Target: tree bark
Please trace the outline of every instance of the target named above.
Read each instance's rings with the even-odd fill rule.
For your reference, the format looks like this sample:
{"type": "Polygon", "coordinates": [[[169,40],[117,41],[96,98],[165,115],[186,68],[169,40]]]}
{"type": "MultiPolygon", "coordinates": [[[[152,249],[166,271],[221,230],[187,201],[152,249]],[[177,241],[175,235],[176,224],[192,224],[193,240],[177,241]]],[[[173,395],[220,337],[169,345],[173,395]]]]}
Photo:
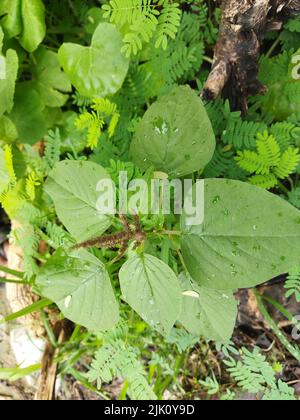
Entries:
{"type": "Polygon", "coordinates": [[[229,100],[233,109],[240,109],[245,114],[247,110],[247,98],[252,95],[266,93],[266,88],[257,80],[260,49],[265,33],[272,30],[280,30],[287,19],[300,14],[300,0],[223,0],[221,5],[222,15],[218,40],[215,49],[213,66],[203,90],[202,97],[205,101],[210,101],[221,95],[229,100]]]}

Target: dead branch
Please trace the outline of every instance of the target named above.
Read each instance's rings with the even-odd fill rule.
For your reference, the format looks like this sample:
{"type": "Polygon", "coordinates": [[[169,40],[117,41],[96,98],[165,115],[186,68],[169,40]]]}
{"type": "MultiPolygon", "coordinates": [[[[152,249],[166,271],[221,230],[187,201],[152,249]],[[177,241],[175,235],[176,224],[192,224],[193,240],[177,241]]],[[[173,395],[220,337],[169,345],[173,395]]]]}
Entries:
{"type": "Polygon", "coordinates": [[[257,78],[260,49],[265,33],[271,30],[280,30],[284,22],[289,18],[300,14],[300,0],[222,0],[222,16],[218,40],[215,49],[212,69],[202,92],[202,98],[206,101],[210,101],[221,95],[230,100],[233,109],[240,109],[245,113],[247,109],[247,98],[252,95],[265,93],[266,89],[257,78]]]}

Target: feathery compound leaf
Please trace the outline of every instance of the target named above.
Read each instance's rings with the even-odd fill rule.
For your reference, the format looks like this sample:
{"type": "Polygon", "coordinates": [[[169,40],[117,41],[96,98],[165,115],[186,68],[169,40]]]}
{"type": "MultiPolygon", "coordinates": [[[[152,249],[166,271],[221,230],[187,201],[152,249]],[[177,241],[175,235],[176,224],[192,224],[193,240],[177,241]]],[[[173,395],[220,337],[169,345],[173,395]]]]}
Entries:
{"type": "Polygon", "coordinates": [[[166,2],[163,9],[158,18],[158,22],[156,36],[157,39],[154,47],[158,48],[161,46],[165,50],[168,44],[168,38],[175,39],[178,28],[180,24],[181,16],[181,11],[178,3],[170,3],[166,2]]]}
{"type": "Polygon", "coordinates": [[[121,50],[125,55],[128,59],[132,55],[137,55],[138,51],[142,49],[143,43],[144,42],[148,43],[150,40],[157,26],[157,22],[150,17],[142,16],[132,24],[131,23],[130,28],[131,32],[126,34],[123,39],[124,45],[121,50]]]}
{"type": "Polygon", "coordinates": [[[103,5],[104,14],[104,18],[110,19],[110,22],[114,23],[120,26],[126,23],[132,23],[141,17],[151,14],[151,13],[157,16],[158,12],[151,3],[151,0],[110,0],[109,4],[103,5]]]}
{"type": "Polygon", "coordinates": [[[251,174],[256,174],[249,178],[249,182],[254,185],[267,189],[275,187],[278,183],[278,179],[284,179],[294,172],[297,167],[300,160],[300,156],[297,148],[290,147],[281,154],[279,143],[276,140],[273,135],[269,135],[266,131],[264,134],[257,134],[257,152],[246,150],[239,152],[237,157],[235,159],[240,167],[251,174]]]}
{"type": "Polygon", "coordinates": [[[87,146],[93,150],[97,147],[99,138],[106,122],[109,121],[108,127],[108,131],[109,137],[113,136],[117,127],[119,121],[120,115],[117,109],[116,104],[112,103],[110,100],[102,98],[97,98],[93,100],[91,105],[92,111],[90,112],[87,111],[82,114],[76,119],[75,124],[78,130],[87,129],[87,146]]]}
{"type": "Polygon", "coordinates": [[[296,401],[297,399],[295,396],[295,389],[282,381],[283,380],[279,380],[277,385],[273,386],[271,389],[264,392],[263,400],[266,401],[276,401],[280,400],[285,401],[291,400],[289,401],[296,401]]]}
{"type": "Polygon", "coordinates": [[[300,137],[300,127],[298,127],[294,124],[290,122],[280,122],[273,124],[270,128],[270,134],[272,134],[275,138],[279,145],[282,152],[284,151],[290,146],[294,145],[294,144],[300,137]]]}
{"type": "Polygon", "coordinates": [[[265,131],[263,135],[259,133],[258,132],[256,145],[258,153],[264,161],[267,167],[277,166],[280,160],[280,148],[277,142],[273,136],[269,136],[267,131],[265,131]]]}
{"type": "Polygon", "coordinates": [[[255,347],[252,353],[245,348],[241,348],[241,360],[236,361],[233,356],[227,355],[228,359],[224,361],[228,371],[232,377],[242,389],[253,394],[264,400],[296,400],[295,395],[295,390],[287,384],[280,380],[277,382],[274,369],[272,367],[266,360],[265,356],[262,355],[259,348],[255,347]]]}
{"type": "Polygon", "coordinates": [[[146,379],[146,373],[143,366],[139,360],[137,351],[125,341],[128,330],[127,326],[124,322],[120,322],[117,326],[110,331],[103,334],[103,346],[97,352],[87,375],[89,382],[96,382],[99,389],[101,388],[103,382],[111,382],[115,377],[120,376],[129,383],[128,393],[131,399],[140,400],[156,400],[157,398],[146,379]]]}
{"type": "Polygon", "coordinates": [[[280,179],[284,179],[294,172],[297,167],[299,163],[300,159],[299,149],[291,148],[291,147],[285,151],[281,157],[280,161],[278,165],[274,170],[275,175],[280,179]]]}
{"type": "Polygon", "coordinates": [[[10,145],[6,145],[5,147],[4,156],[5,163],[7,172],[8,174],[11,187],[12,187],[16,184],[17,180],[14,168],[13,159],[12,147],[10,145]]]}
{"type": "Polygon", "coordinates": [[[28,176],[26,180],[26,184],[25,188],[27,196],[30,201],[34,201],[36,196],[36,187],[37,187],[41,184],[41,180],[39,179],[35,173],[36,172],[31,172],[28,176]]]}
{"type": "Polygon", "coordinates": [[[98,141],[102,131],[104,125],[104,121],[101,116],[99,116],[94,112],[85,112],[79,116],[75,122],[76,127],[80,130],[87,129],[87,146],[93,150],[98,145],[98,141]]]}
{"type": "Polygon", "coordinates": [[[48,172],[55,166],[55,164],[59,162],[61,145],[61,141],[60,132],[58,128],[54,131],[50,130],[47,136],[46,137],[45,150],[43,159],[45,163],[47,173],[48,172]]]}
{"type": "Polygon", "coordinates": [[[288,193],[288,200],[291,204],[300,209],[300,187],[297,187],[288,193]]]}
{"type": "Polygon", "coordinates": [[[263,132],[267,129],[267,125],[262,122],[244,121],[240,119],[236,120],[232,120],[230,119],[225,129],[222,134],[222,139],[225,144],[231,144],[237,149],[247,148],[248,149],[255,149],[257,139],[257,135],[259,132],[263,132]]]}
{"type": "Polygon", "coordinates": [[[230,167],[235,164],[235,160],[233,159],[233,155],[234,155],[232,151],[225,151],[223,147],[220,145],[218,145],[216,150],[212,159],[206,167],[204,173],[205,177],[210,178],[215,178],[220,177],[225,175],[230,167]]]}
{"type": "Polygon", "coordinates": [[[288,275],[287,279],[284,286],[287,290],[286,295],[286,297],[290,297],[294,294],[297,301],[298,302],[300,302],[300,266],[298,266],[291,270],[288,275]]]}
{"type": "Polygon", "coordinates": [[[181,15],[181,11],[178,3],[173,3],[166,0],[161,1],[155,0],[112,0],[107,4],[103,5],[104,14],[104,18],[109,19],[111,23],[115,23],[118,28],[124,33],[124,45],[121,51],[128,57],[137,54],[142,48],[144,43],[149,43],[154,34],[156,39],[155,48],[161,47],[166,50],[169,38],[175,39],[180,23],[181,15]]]}
{"type": "Polygon", "coordinates": [[[46,232],[48,236],[48,238],[47,243],[55,250],[65,245],[69,242],[69,236],[67,232],[60,226],[56,224],[49,222],[47,222],[46,228],[46,232]]]}
{"type": "Polygon", "coordinates": [[[271,189],[275,187],[278,183],[278,181],[275,175],[271,173],[272,174],[259,175],[255,175],[249,178],[249,181],[251,184],[264,189],[271,189]]]}
{"type": "Polygon", "coordinates": [[[242,152],[240,151],[239,150],[238,155],[235,159],[240,167],[250,173],[264,174],[268,174],[269,173],[269,169],[268,165],[265,161],[262,156],[258,155],[257,153],[253,151],[246,150],[242,152]]]}
{"type": "Polygon", "coordinates": [[[256,394],[264,390],[267,385],[273,385],[275,382],[275,373],[272,368],[266,360],[265,356],[260,353],[258,348],[254,348],[253,353],[249,352],[246,348],[242,348],[242,360],[237,362],[232,358],[226,360],[227,370],[236,381],[240,387],[249,392],[256,394]]]}

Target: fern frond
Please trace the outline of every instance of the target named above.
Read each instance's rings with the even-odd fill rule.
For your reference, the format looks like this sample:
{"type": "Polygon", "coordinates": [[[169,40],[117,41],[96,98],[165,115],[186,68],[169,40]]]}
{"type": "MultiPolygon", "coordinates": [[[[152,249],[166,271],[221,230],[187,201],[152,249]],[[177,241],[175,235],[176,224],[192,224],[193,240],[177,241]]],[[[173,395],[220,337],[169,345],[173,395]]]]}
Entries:
{"type": "Polygon", "coordinates": [[[46,232],[49,238],[48,243],[53,249],[57,249],[60,247],[65,245],[68,241],[68,235],[66,231],[60,226],[55,224],[48,221],[46,227],[46,232]]]}
{"type": "Polygon", "coordinates": [[[45,163],[46,169],[47,173],[48,172],[54,167],[56,163],[58,163],[60,158],[61,140],[60,132],[58,128],[57,127],[55,131],[51,130],[48,133],[45,139],[46,140],[45,147],[44,157],[43,158],[45,163]]]}
{"type": "Polygon", "coordinates": [[[298,49],[300,44],[300,17],[298,16],[292,19],[291,19],[284,25],[284,29],[280,35],[280,39],[283,45],[283,49],[287,51],[298,49]]]}
{"type": "Polygon", "coordinates": [[[143,16],[151,14],[156,15],[160,13],[155,9],[155,5],[152,4],[151,0],[110,0],[108,4],[103,5],[102,8],[104,11],[103,17],[110,20],[111,23],[115,23],[117,26],[121,26],[127,23],[131,24],[143,16]]]}
{"type": "Polygon", "coordinates": [[[280,55],[273,58],[264,57],[261,62],[259,78],[268,88],[267,94],[263,96],[261,95],[256,96],[253,100],[256,107],[259,106],[263,114],[270,114],[274,120],[282,121],[298,109],[300,105],[300,85],[292,73],[293,69],[291,62],[293,55],[293,50],[289,51],[285,51],[280,55]]]}
{"type": "Polygon", "coordinates": [[[128,59],[132,55],[136,55],[142,48],[143,42],[148,43],[152,37],[155,31],[157,24],[157,19],[152,17],[141,16],[140,18],[130,25],[130,32],[125,35],[123,39],[124,45],[121,50],[128,59]]]}
{"type": "Polygon", "coordinates": [[[270,189],[278,185],[278,179],[285,179],[295,171],[300,161],[300,156],[298,152],[298,149],[290,147],[281,154],[280,147],[274,136],[269,135],[267,131],[262,134],[258,133],[256,145],[258,151],[256,152],[249,150],[240,151],[235,159],[238,165],[247,172],[254,175],[249,180],[250,183],[263,188],[270,189]]]}
{"type": "Polygon", "coordinates": [[[115,104],[108,99],[104,98],[98,98],[94,99],[92,104],[91,107],[93,110],[100,114],[104,114],[109,117],[110,116],[111,116],[117,112],[117,108],[116,104],[115,104]]]}
{"type": "Polygon", "coordinates": [[[135,55],[142,49],[143,43],[149,43],[154,35],[156,39],[155,48],[161,47],[166,50],[168,43],[168,39],[175,39],[181,19],[181,11],[178,3],[173,3],[168,0],[110,0],[109,3],[102,6],[104,18],[115,24],[124,34],[122,52],[128,57],[135,55]]]}
{"type": "Polygon", "coordinates": [[[204,54],[204,44],[200,42],[196,45],[198,46],[190,47],[183,44],[173,51],[168,60],[169,73],[171,77],[171,81],[175,82],[185,78],[194,67],[200,68],[202,58],[204,54]]]}
{"type": "Polygon", "coordinates": [[[91,99],[86,97],[82,95],[78,92],[77,91],[72,95],[73,103],[73,104],[79,107],[80,108],[85,108],[91,105],[91,99]]]}
{"type": "Polygon", "coordinates": [[[232,358],[224,362],[228,368],[227,370],[236,381],[241,388],[251,393],[256,394],[264,390],[266,385],[272,386],[275,382],[275,373],[272,368],[266,360],[265,356],[261,354],[258,348],[254,348],[252,353],[243,347],[241,361],[236,361],[232,358]]]}
{"type": "Polygon", "coordinates": [[[279,401],[277,400],[286,401],[296,401],[297,399],[295,396],[295,389],[289,386],[281,380],[279,380],[277,385],[272,387],[269,391],[268,389],[264,394],[263,399],[265,401],[279,401]]]}
{"type": "Polygon", "coordinates": [[[292,19],[291,19],[286,23],[285,28],[292,32],[296,32],[300,33],[300,17],[298,16],[292,19]]]}
{"type": "Polygon", "coordinates": [[[25,188],[27,196],[30,201],[34,201],[36,196],[36,187],[37,187],[41,184],[41,180],[39,179],[35,173],[36,172],[31,172],[28,176],[26,180],[26,183],[25,188]]]}
{"type": "MultiPolygon", "coordinates": [[[[8,188],[2,195],[1,198],[1,204],[6,213],[9,215],[10,219],[15,219],[20,213],[23,208],[25,203],[26,203],[26,197],[24,196],[23,185],[23,183],[21,186],[20,181],[12,188],[8,188]]],[[[22,214],[25,216],[25,213],[22,214]]]]}
{"type": "Polygon", "coordinates": [[[132,400],[155,400],[158,398],[157,397],[154,392],[153,392],[146,379],[144,375],[138,374],[134,374],[133,376],[129,376],[128,378],[129,386],[129,395],[132,400]]]}
{"type": "Polygon", "coordinates": [[[250,173],[253,173],[265,175],[270,173],[270,169],[268,164],[269,163],[264,160],[264,158],[257,153],[253,151],[247,150],[243,150],[245,151],[239,151],[237,157],[236,155],[235,159],[240,167],[246,171],[250,173]]]}
{"type": "Polygon", "coordinates": [[[294,172],[298,165],[300,161],[300,157],[299,150],[296,148],[291,148],[291,147],[285,151],[281,157],[280,161],[278,165],[274,170],[275,175],[280,179],[284,179],[294,172]]]}
{"type": "Polygon", "coordinates": [[[288,200],[291,204],[300,209],[300,187],[298,187],[292,190],[288,193],[288,200]]]}
{"type": "Polygon", "coordinates": [[[206,167],[204,173],[205,176],[209,178],[214,178],[224,176],[226,172],[227,172],[231,165],[235,163],[233,159],[233,152],[229,150],[229,151],[224,150],[224,149],[220,144],[216,149],[214,155],[212,159],[206,167]]]}
{"type": "Polygon", "coordinates": [[[104,120],[100,117],[94,112],[90,113],[86,112],[79,116],[75,122],[77,129],[81,130],[87,128],[87,147],[93,149],[97,146],[99,138],[103,128],[104,124],[104,120]]]}
{"type": "Polygon", "coordinates": [[[279,145],[282,152],[286,150],[289,146],[293,145],[296,142],[300,140],[300,127],[298,127],[294,124],[290,122],[280,122],[273,124],[270,128],[270,134],[274,136],[279,145]]]}
{"type": "Polygon", "coordinates": [[[12,187],[16,185],[17,179],[16,174],[14,169],[13,158],[12,148],[10,145],[6,145],[5,148],[4,153],[4,157],[6,168],[9,178],[10,186],[12,187]]]}
{"type": "Polygon", "coordinates": [[[120,115],[119,113],[114,113],[112,116],[112,117],[109,124],[108,129],[109,138],[111,138],[115,133],[118,123],[119,123],[120,115]]]}
{"type": "Polygon", "coordinates": [[[241,348],[241,355],[240,360],[236,361],[233,357],[227,355],[228,359],[224,361],[228,371],[241,388],[246,391],[251,393],[264,400],[296,400],[294,388],[285,383],[281,380],[277,381],[275,372],[271,365],[267,362],[266,357],[262,355],[259,348],[255,347],[252,353],[245,348],[241,348]]]}
{"type": "Polygon", "coordinates": [[[106,120],[110,120],[108,127],[108,131],[109,137],[113,136],[116,130],[120,117],[116,104],[112,102],[108,99],[102,98],[97,98],[93,100],[91,107],[92,109],[91,113],[87,111],[83,113],[77,118],[75,123],[78,130],[87,129],[87,147],[94,149],[97,147],[99,138],[106,122],[106,120]]]}
{"type": "Polygon", "coordinates": [[[75,124],[77,129],[81,130],[87,128],[88,128],[93,124],[96,117],[96,114],[94,113],[84,112],[76,119],[75,124]]]}
{"type": "Polygon", "coordinates": [[[32,277],[33,275],[37,274],[38,268],[35,260],[34,255],[37,251],[39,246],[40,239],[38,235],[35,231],[33,226],[27,223],[22,226],[17,228],[12,231],[11,236],[11,240],[18,246],[22,249],[23,253],[23,261],[25,274],[28,279],[32,277]]]}
{"type": "Polygon", "coordinates": [[[298,302],[300,302],[300,266],[298,266],[291,270],[288,275],[287,279],[284,286],[287,290],[286,294],[285,294],[287,298],[291,297],[293,294],[298,302]]]}
{"type": "Polygon", "coordinates": [[[145,372],[142,364],[138,361],[136,353],[134,349],[126,344],[122,339],[116,339],[116,340],[104,345],[98,350],[92,363],[91,368],[87,375],[89,382],[97,382],[98,389],[102,386],[102,381],[110,383],[115,376],[120,375],[129,382],[129,394],[132,399],[143,400],[148,400],[157,398],[145,378],[145,372]]]}
{"type": "Polygon", "coordinates": [[[47,165],[45,164],[45,160],[41,157],[38,149],[32,146],[25,144],[24,147],[24,153],[23,153],[26,163],[28,172],[33,171],[35,172],[37,176],[41,179],[46,176],[47,165]]]}
{"type": "Polygon", "coordinates": [[[268,134],[267,130],[266,132],[265,130],[264,134],[258,133],[257,136],[257,140],[256,144],[258,153],[261,157],[265,163],[266,166],[271,167],[276,166],[279,164],[280,160],[280,148],[277,142],[273,136],[268,134]]]}
{"type": "Polygon", "coordinates": [[[251,121],[244,121],[239,119],[237,120],[229,120],[226,128],[222,134],[222,139],[225,144],[231,144],[237,149],[241,149],[245,148],[250,149],[255,149],[257,138],[257,133],[266,131],[267,125],[263,123],[251,121]]]}
{"type": "Polygon", "coordinates": [[[100,118],[94,118],[92,123],[88,128],[87,143],[87,147],[89,147],[92,151],[98,145],[98,141],[104,125],[104,121],[100,118]]]}
{"type": "Polygon", "coordinates": [[[214,130],[215,135],[221,136],[226,127],[227,122],[226,120],[224,124],[224,119],[219,117],[221,116],[219,115],[223,115],[224,102],[221,98],[217,98],[215,101],[209,102],[205,104],[205,107],[212,125],[214,130]]]}
{"type": "Polygon", "coordinates": [[[164,7],[158,18],[158,22],[156,34],[156,38],[155,48],[159,48],[161,45],[164,50],[166,50],[168,43],[168,38],[175,39],[178,28],[180,24],[181,16],[181,11],[178,3],[167,3],[164,7]]]}
{"type": "Polygon", "coordinates": [[[275,175],[271,173],[272,174],[259,175],[255,175],[249,178],[249,182],[253,185],[257,186],[264,189],[270,189],[275,187],[278,183],[278,181],[275,175]]]}
{"type": "Polygon", "coordinates": [[[244,347],[242,350],[243,354],[242,359],[243,363],[250,368],[252,372],[259,372],[264,379],[265,383],[270,386],[274,383],[275,377],[275,373],[270,364],[266,361],[266,357],[260,353],[260,348],[255,347],[252,353],[244,347]]]}
{"type": "Polygon", "coordinates": [[[232,359],[231,361],[224,361],[228,368],[228,371],[236,382],[237,382],[238,386],[247,391],[251,393],[255,394],[264,390],[264,378],[260,374],[256,372],[252,372],[252,371],[249,367],[245,365],[240,361],[237,362],[232,359]]]}

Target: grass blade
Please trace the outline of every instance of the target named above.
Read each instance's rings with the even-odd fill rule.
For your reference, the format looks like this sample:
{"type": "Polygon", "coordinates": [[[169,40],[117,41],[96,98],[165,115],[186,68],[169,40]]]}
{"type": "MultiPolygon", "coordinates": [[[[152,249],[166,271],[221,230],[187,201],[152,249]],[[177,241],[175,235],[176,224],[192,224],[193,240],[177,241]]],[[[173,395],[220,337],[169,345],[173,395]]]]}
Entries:
{"type": "Polygon", "coordinates": [[[0,324],[14,320],[40,310],[48,306],[53,302],[47,299],[42,299],[30,305],[19,311],[9,315],[4,318],[0,321],[0,324]]]}

